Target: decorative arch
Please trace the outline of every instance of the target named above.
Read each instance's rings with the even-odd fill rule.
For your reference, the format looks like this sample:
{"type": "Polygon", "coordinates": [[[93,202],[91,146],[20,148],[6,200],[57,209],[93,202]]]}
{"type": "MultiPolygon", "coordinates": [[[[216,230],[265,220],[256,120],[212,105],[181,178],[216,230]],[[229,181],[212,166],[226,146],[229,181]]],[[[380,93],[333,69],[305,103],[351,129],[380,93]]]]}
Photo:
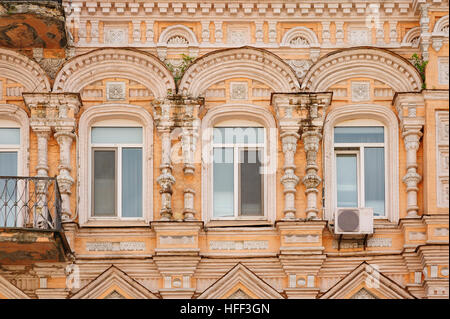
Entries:
{"type": "Polygon", "coordinates": [[[90,83],[106,78],[111,78],[115,77],[124,78],[139,82],[148,88],[156,98],[165,97],[169,91],[175,92],[175,84],[173,76],[164,63],[163,63],[156,57],[150,54],[129,49],[117,49],[107,48],[105,49],[98,49],[74,58],[66,62],[55,78],[53,92],[80,92],[83,87],[90,83]]]}
{"type": "Polygon", "coordinates": [[[303,91],[311,91],[322,92],[326,90],[335,83],[351,78],[358,77],[365,77],[375,79],[385,83],[398,92],[405,92],[420,91],[422,86],[422,81],[419,73],[415,67],[406,59],[398,55],[387,50],[370,47],[356,47],[333,52],[324,56],[314,65],[310,68],[305,77],[301,87],[303,91]]]}
{"type": "Polygon", "coordinates": [[[113,265],[112,265],[97,277],[73,295],[70,299],[158,299],[158,297],[120,269],[113,265]]]}
{"type": "Polygon", "coordinates": [[[420,40],[420,35],[421,33],[420,28],[419,26],[411,28],[411,29],[407,32],[403,38],[401,45],[402,46],[407,46],[418,47],[420,40]]]}
{"type": "Polygon", "coordinates": [[[262,49],[245,46],[247,47],[227,49],[215,51],[205,55],[196,60],[195,63],[187,68],[179,85],[179,93],[185,95],[196,97],[200,96],[209,87],[215,83],[229,78],[238,77],[247,77],[261,82],[267,85],[277,92],[293,92],[298,91],[299,85],[298,80],[292,68],[277,56],[270,52],[262,49]]]}
{"type": "Polygon", "coordinates": [[[386,182],[388,186],[388,195],[386,199],[386,217],[393,222],[398,222],[399,218],[399,159],[398,155],[399,135],[398,121],[397,117],[391,110],[384,106],[368,104],[352,104],[343,106],[336,107],[329,112],[326,116],[324,127],[324,167],[325,207],[325,219],[331,220],[333,217],[336,194],[334,184],[332,177],[335,170],[334,155],[334,139],[333,128],[341,122],[349,120],[362,119],[372,119],[381,122],[386,128],[385,146],[387,159],[386,162],[387,177],[386,182]]]}
{"type": "Polygon", "coordinates": [[[213,190],[211,177],[212,175],[212,160],[210,157],[210,146],[212,142],[212,129],[217,123],[231,119],[243,119],[255,122],[260,124],[266,128],[266,133],[267,142],[266,152],[269,162],[267,173],[267,190],[266,203],[267,219],[274,222],[276,218],[276,188],[277,150],[277,135],[276,122],[272,114],[266,108],[249,104],[228,104],[216,106],[210,109],[202,120],[202,124],[200,136],[202,136],[202,169],[202,217],[203,221],[207,222],[211,219],[212,211],[212,190],[213,190]]]}
{"type": "Polygon", "coordinates": [[[199,45],[196,37],[193,31],[187,27],[183,25],[174,25],[170,26],[163,30],[159,38],[158,46],[179,47],[190,46],[197,46],[199,45]],[[171,39],[173,39],[176,37],[180,37],[186,40],[187,43],[177,42],[179,41],[174,41],[174,43],[171,43],[171,39]]]}
{"type": "Polygon", "coordinates": [[[89,221],[90,212],[89,173],[89,148],[90,128],[97,122],[105,120],[129,120],[134,121],[142,125],[143,129],[143,144],[151,146],[143,148],[144,172],[143,193],[146,194],[143,209],[143,216],[144,220],[141,224],[146,224],[153,219],[153,165],[152,151],[153,139],[153,120],[149,112],[143,108],[139,106],[128,104],[103,104],[90,107],[81,115],[79,122],[79,153],[85,155],[80,157],[80,181],[79,185],[80,209],[79,221],[81,226],[89,221]]]}
{"type": "Polygon", "coordinates": [[[0,48],[0,75],[10,79],[23,85],[26,92],[51,92],[51,87],[48,78],[44,70],[40,66],[40,65],[24,55],[11,50],[0,48]]]}
{"type": "Polygon", "coordinates": [[[27,295],[21,290],[15,286],[2,276],[0,274],[0,299],[29,299],[31,298],[27,295]]]}
{"type": "Polygon", "coordinates": [[[383,274],[376,268],[366,262],[363,262],[322,295],[319,299],[417,299],[412,295],[403,287],[383,274]]]}
{"type": "Polygon", "coordinates": [[[441,34],[445,34],[448,38],[449,32],[449,15],[447,15],[442,17],[435,23],[435,25],[433,30],[433,34],[437,33],[441,34]]]}
{"type": "Polygon", "coordinates": [[[203,292],[197,299],[236,299],[240,298],[245,299],[285,299],[279,292],[264,281],[248,268],[239,262],[238,264],[229,271],[221,278],[203,292]]]}
{"type": "Polygon", "coordinates": [[[28,114],[21,108],[19,106],[10,104],[0,104],[0,121],[3,119],[9,120],[15,122],[20,129],[20,150],[19,175],[28,176],[29,174],[29,163],[28,159],[29,141],[29,131],[30,127],[28,114]]]}
{"type": "Polygon", "coordinates": [[[313,30],[309,28],[300,26],[299,27],[295,27],[287,31],[283,37],[280,46],[283,46],[296,48],[300,48],[319,47],[320,45],[317,36],[313,30]],[[297,40],[301,38],[303,40],[297,40]]]}

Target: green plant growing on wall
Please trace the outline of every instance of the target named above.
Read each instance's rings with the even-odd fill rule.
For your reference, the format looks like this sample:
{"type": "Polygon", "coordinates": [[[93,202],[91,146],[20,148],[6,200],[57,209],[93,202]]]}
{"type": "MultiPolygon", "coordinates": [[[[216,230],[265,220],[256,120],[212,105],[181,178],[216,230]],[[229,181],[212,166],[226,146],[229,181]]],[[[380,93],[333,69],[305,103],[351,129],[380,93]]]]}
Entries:
{"type": "Polygon", "coordinates": [[[426,85],[425,72],[428,61],[423,60],[423,56],[419,57],[418,54],[414,53],[412,56],[412,61],[414,65],[419,72],[422,79],[423,84],[422,85],[422,89],[426,89],[426,85]]]}
{"type": "Polygon", "coordinates": [[[195,58],[187,55],[186,54],[182,54],[182,62],[179,66],[175,66],[171,63],[170,62],[166,63],[167,66],[174,76],[174,79],[177,84],[180,79],[181,79],[185,71],[189,65],[191,65],[195,58]]]}

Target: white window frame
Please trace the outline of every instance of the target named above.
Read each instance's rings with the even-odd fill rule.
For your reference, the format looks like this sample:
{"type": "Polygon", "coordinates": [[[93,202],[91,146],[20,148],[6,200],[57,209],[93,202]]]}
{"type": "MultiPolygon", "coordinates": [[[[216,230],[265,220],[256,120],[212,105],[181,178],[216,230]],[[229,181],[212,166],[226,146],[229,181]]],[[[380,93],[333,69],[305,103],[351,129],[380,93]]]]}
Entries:
{"type": "MultiPolygon", "coordinates": [[[[91,182],[89,183],[90,213],[90,219],[95,220],[109,220],[113,219],[122,220],[144,220],[144,212],[142,211],[142,217],[123,217],[122,214],[122,148],[141,148],[143,157],[144,151],[144,143],[137,144],[117,143],[92,143],[92,128],[99,127],[138,127],[143,129],[144,128],[136,123],[130,123],[118,120],[116,123],[110,122],[98,122],[89,128],[90,137],[89,142],[89,157],[90,161],[89,170],[89,179],[91,182]],[[94,161],[93,154],[95,150],[115,150],[115,186],[116,200],[115,204],[116,216],[95,216],[93,209],[93,165],[94,161]]],[[[144,179],[145,174],[145,169],[144,160],[142,157],[142,174],[144,179]]],[[[144,207],[144,192],[142,195],[142,210],[144,207]]],[[[142,186],[144,183],[143,179],[142,186]]]]}
{"type": "MultiPolygon", "coordinates": [[[[384,158],[385,192],[385,204],[384,215],[380,216],[372,216],[377,219],[386,219],[387,210],[386,199],[388,196],[386,182],[388,179],[386,166],[387,168],[386,143],[386,127],[380,123],[368,124],[367,124],[362,121],[354,125],[345,125],[345,123],[341,123],[334,126],[333,131],[333,138],[334,136],[334,129],[337,127],[349,127],[353,126],[366,127],[383,127],[384,143],[334,143],[334,155],[335,167],[337,166],[336,159],[338,154],[357,154],[357,179],[358,201],[358,207],[365,207],[365,181],[364,150],[366,148],[383,148],[385,154],[384,158]]],[[[334,189],[336,192],[336,196],[334,196],[334,207],[337,207],[337,174],[336,169],[333,172],[334,189]]]]}
{"type": "MultiPolygon", "coordinates": [[[[214,148],[233,148],[233,162],[234,184],[233,191],[234,189],[234,216],[218,217],[214,217],[214,211],[212,213],[211,220],[266,220],[267,218],[266,204],[267,192],[267,168],[264,164],[267,160],[264,158],[261,163],[264,172],[262,180],[263,184],[262,201],[263,215],[245,216],[240,215],[241,208],[239,206],[241,195],[241,186],[239,181],[240,177],[239,162],[240,150],[251,149],[261,150],[264,157],[267,157],[266,149],[267,137],[267,130],[258,123],[250,123],[245,126],[236,125],[235,127],[241,129],[252,128],[254,127],[263,128],[264,136],[264,143],[258,143],[249,144],[243,143],[215,143],[213,140],[211,149],[213,153],[214,148]]],[[[219,124],[213,128],[225,127],[232,127],[219,123],[219,124]]],[[[212,169],[211,180],[212,186],[214,179],[214,169],[212,169]]],[[[212,196],[212,206],[214,210],[214,195],[212,196]]],[[[212,158],[213,154],[211,154],[212,158]]]]}
{"type": "MultiPolygon", "coordinates": [[[[153,120],[150,114],[147,110],[140,106],[129,104],[108,104],[110,103],[88,107],[82,114],[79,121],[79,148],[77,151],[77,155],[79,163],[79,181],[78,185],[79,201],[78,205],[79,217],[79,222],[81,227],[120,227],[143,226],[148,227],[148,223],[153,220],[153,128],[153,120]],[[142,150],[143,174],[143,185],[142,189],[143,195],[142,218],[128,217],[124,218],[101,216],[93,217],[91,213],[91,183],[92,181],[90,167],[92,164],[92,160],[90,143],[91,139],[91,128],[96,126],[119,126],[123,127],[132,126],[138,126],[142,127],[143,133],[142,150]]],[[[108,144],[109,148],[113,144],[108,144]]]]}
{"type": "Polygon", "coordinates": [[[202,210],[202,220],[207,224],[212,221],[222,222],[233,221],[239,222],[260,221],[264,221],[275,222],[277,214],[276,202],[277,192],[277,182],[276,178],[278,149],[278,137],[275,119],[271,113],[266,108],[250,104],[227,104],[215,106],[209,109],[202,121],[201,135],[202,139],[202,190],[201,194],[202,210]],[[256,126],[265,127],[265,152],[268,162],[264,164],[265,173],[264,211],[264,216],[245,216],[245,218],[230,218],[219,220],[213,217],[213,190],[212,186],[213,154],[212,148],[213,136],[213,128],[217,126],[234,126],[238,127],[255,126],[255,123],[260,124],[256,126]]]}
{"type": "Polygon", "coordinates": [[[399,129],[398,118],[392,110],[386,106],[374,104],[351,104],[347,105],[333,107],[326,116],[324,128],[323,151],[324,175],[324,218],[332,222],[336,209],[336,186],[335,177],[334,128],[344,122],[352,120],[360,121],[359,125],[354,126],[373,126],[365,124],[373,120],[382,123],[385,128],[385,191],[387,195],[385,198],[385,214],[384,219],[396,224],[399,220],[399,129]]]}

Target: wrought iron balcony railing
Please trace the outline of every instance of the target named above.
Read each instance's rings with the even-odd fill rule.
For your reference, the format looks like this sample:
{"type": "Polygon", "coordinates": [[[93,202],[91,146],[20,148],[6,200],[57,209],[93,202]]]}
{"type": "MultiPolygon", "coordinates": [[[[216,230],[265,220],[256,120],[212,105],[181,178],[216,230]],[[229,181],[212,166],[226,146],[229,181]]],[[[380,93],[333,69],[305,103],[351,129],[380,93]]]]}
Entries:
{"type": "Polygon", "coordinates": [[[58,185],[56,178],[48,177],[28,177],[6,176],[0,176],[0,228],[23,228],[32,229],[61,230],[61,198],[58,185]]]}

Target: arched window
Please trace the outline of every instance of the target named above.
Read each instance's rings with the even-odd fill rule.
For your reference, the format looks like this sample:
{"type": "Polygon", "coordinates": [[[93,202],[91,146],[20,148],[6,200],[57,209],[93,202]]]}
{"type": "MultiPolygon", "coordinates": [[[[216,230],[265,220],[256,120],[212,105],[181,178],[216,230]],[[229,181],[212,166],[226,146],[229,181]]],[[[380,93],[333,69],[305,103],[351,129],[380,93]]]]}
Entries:
{"type": "Polygon", "coordinates": [[[29,123],[27,114],[21,109],[16,106],[10,105],[0,105],[0,227],[18,227],[21,223],[17,209],[14,205],[20,195],[18,192],[22,191],[23,184],[18,185],[17,180],[2,178],[8,176],[28,176],[28,164],[27,160],[28,156],[29,130],[29,123]]]}
{"type": "Polygon", "coordinates": [[[149,113],[140,107],[131,105],[122,106],[112,105],[93,106],[83,113],[80,119],[80,154],[87,154],[80,158],[80,218],[80,223],[107,225],[113,224],[124,225],[129,222],[135,225],[151,220],[152,210],[152,165],[151,152],[153,125],[149,113]]]}
{"type": "Polygon", "coordinates": [[[243,106],[229,106],[223,107],[217,107],[210,109],[203,121],[202,133],[203,139],[203,186],[202,194],[206,200],[203,200],[203,219],[207,221],[214,220],[275,220],[275,200],[276,186],[275,182],[276,162],[276,132],[275,123],[270,113],[265,108],[247,105],[243,106]]]}
{"type": "Polygon", "coordinates": [[[325,140],[324,176],[325,182],[325,215],[327,219],[332,219],[337,208],[346,207],[370,207],[374,209],[374,217],[388,219],[393,222],[397,222],[399,217],[398,206],[398,124],[394,113],[385,107],[376,105],[349,105],[333,109],[327,116],[324,132],[325,140]]]}

